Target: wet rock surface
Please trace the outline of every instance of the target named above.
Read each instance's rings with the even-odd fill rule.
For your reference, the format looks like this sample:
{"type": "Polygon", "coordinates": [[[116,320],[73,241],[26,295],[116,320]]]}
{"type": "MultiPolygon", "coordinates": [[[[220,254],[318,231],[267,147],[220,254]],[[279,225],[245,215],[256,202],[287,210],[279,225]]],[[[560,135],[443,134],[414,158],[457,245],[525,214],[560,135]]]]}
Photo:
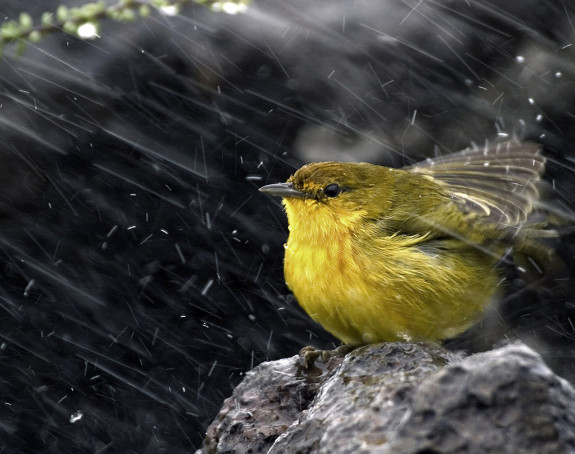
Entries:
{"type": "Polygon", "coordinates": [[[335,358],[327,365],[322,364],[310,371],[305,371],[298,356],[275,361],[263,363],[248,373],[245,379],[236,387],[232,396],[224,401],[224,405],[214,421],[209,427],[202,452],[211,453],[233,453],[266,452],[278,437],[286,431],[312,402],[321,386],[341,364],[341,358],[335,358]]]}
{"type": "Polygon", "coordinates": [[[304,372],[297,357],[262,364],[252,371],[237,388],[209,429],[201,453],[267,452],[271,453],[462,453],[575,453],[575,392],[567,382],[554,374],[534,351],[522,344],[513,344],[488,352],[466,357],[430,345],[390,343],[363,347],[352,352],[342,361],[338,359],[323,367],[304,372]]]}

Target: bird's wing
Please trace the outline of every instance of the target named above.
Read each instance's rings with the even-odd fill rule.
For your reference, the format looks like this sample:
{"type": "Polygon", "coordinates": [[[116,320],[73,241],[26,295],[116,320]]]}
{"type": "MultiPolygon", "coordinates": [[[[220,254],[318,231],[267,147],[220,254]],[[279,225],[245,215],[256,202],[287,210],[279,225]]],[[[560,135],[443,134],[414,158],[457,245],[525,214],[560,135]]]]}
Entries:
{"type": "Polygon", "coordinates": [[[484,222],[504,227],[518,226],[524,223],[539,198],[537,184],[545,169],[545,158],[540,154],[541,148],[538,144],[527,142],[510,142],[501,143],[467,149],[454,154],[434,158],[405,168],[409,172],[427,176],[444,185],[446,191],[463,212],[471,216],[480,217],[484,222]]]}

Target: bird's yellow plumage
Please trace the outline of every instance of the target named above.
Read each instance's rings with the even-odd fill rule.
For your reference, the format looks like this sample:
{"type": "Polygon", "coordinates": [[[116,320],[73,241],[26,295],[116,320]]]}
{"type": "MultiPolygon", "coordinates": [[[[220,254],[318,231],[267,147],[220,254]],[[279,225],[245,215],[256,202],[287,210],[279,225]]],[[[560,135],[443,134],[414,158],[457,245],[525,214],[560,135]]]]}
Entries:
{"type": "Polygon", "coordinates": [[[263,187],[262,191],[283,197],[290,233],[285,249],[285,280],[300,304],[311,317],[346,344],[356,344],[402,340],[441,340],[461,333],[479,319],[491,300],[500,291],[501,279],[496,265],[509,247],[514,247],[518,253],[544,250],[534,246],[535,229],[529,227],[528,217],[538,199],[537,182],[544,169],[544,160],[535,144],[510,142],[496,146],[470,150],[403,169],[395,169],[363,163],[344,163],[332,162],[308,164],[297,171],[287,182],[263,187]]]}

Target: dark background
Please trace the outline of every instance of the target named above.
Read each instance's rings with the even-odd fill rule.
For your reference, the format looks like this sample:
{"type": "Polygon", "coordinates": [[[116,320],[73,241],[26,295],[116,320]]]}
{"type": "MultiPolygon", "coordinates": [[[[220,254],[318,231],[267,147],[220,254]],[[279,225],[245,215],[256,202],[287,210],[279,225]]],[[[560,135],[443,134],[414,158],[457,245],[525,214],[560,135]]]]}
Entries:
{"type": "MultiPolygon", "coordinates": [[[[255,2],[245,15],[230,16],[189,5],[178,18],[157,15],[128,25],[103,21],[99,40],[83,42],[62,32],[29,46],[21,58],[6,48],[0,66],[0,445],[7,452],[184,453],[200,446],[207,425],[245,372],[262,361],[293,355],[305,344],[330,347],[336,342],[303,314],[283,283],[282,254],[288,228],[278,202],[257,192],[259,185],[285,180],[302,163],[317,160],[360,160],[399,166],[439,153],[450,153],[474,144],[519,137],[543,143],[548,160],[549,195],[555,211],[572,212],[574,191],[575,98],[574,7],[562,1],[490,1],[271,0],[255,2]]],[[[561,375],[573,377],[573,311],[570,274],[541,286],[527,285],[509,270],[508,297],[501,306],[499,324],[510,338],[518,335],[537,348],[561,375]]],[[[494,337],[486,323],[452,346],[489,348],[494,337]]],[[[25,8],[37,18],[59,2],[27,1],[25,8]]],[[[23,2],[3,1],[0,10],[6,21],[17,17],[23,2]]],[[[569,267],[574,252],[569,235],[556,246],[569,267]]]]}

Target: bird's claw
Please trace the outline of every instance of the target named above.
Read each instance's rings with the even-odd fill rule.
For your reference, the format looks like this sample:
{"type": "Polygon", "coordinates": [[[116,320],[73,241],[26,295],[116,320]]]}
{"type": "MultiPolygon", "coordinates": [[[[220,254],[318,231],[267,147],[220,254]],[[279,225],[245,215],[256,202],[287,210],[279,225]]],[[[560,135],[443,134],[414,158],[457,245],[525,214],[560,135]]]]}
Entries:
{"type": "Polygon", "coordinates": [[[344,344],[332,350],[324,350],[318,349],[312,346],[306,346],[300,350],[299,355],[302,358],[305,369],[310,369],[313,367],[316,360],[321,357],[321,360],[326,364],[331,358],[340,356],[341,358],[356,348],[360,346],[358,345],[344,344]]]}

